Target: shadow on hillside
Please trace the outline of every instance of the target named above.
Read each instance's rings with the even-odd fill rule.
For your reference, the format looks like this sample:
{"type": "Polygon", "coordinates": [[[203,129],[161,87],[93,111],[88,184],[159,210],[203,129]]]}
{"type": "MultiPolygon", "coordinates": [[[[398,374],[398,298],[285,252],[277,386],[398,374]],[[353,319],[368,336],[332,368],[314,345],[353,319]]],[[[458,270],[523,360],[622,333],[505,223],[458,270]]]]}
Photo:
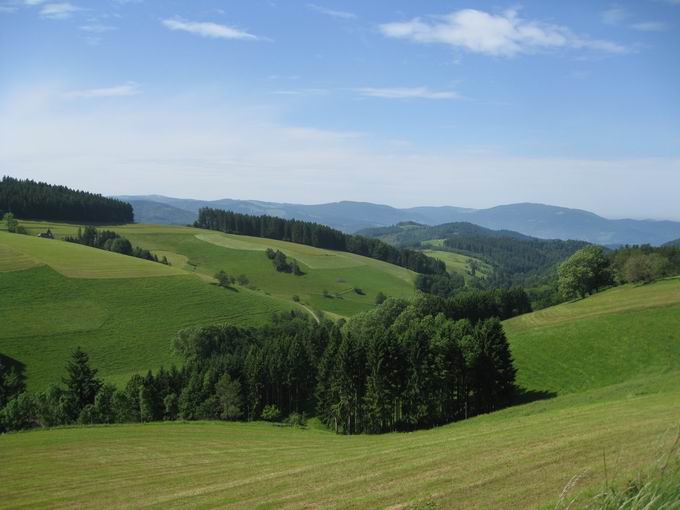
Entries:
{"type": "Polygon", "coordinates": [[[515,405],[521,404],[525,404],[536,401],[551,399],[556,397],[558,393],[544,390],[527,390],[523,388],[518,388],[515,398],[515,405]]]}
{"type": "Polygon", "coordinates": [[[26,366],[21,362],[15,359],[0,353],[0,377],[1,377],[8,373],[12,368],[18,376],[21,386],[25,385],[26,379],[25,370],[26,366]]]}

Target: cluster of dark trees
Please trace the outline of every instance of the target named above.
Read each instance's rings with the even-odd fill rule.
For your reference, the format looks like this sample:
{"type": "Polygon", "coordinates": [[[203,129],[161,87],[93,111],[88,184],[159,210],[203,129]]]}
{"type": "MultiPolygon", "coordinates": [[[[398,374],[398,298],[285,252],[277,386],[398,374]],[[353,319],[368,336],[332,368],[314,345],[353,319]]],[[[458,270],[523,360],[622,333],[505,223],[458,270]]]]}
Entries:
{"type": "Polygon", "coordinates": [[[404,267],[423,274],[444,274],[446,271],[444,263],[415,250],[397,248],[377,239],[372,239],[355,235],[349,235],[327,226],[305,221],[291,220],[268,216],[255,216],[209,208],[204,208],[199,211],[199,217],[195,223],[196,227],[225,232],[293,242],[328,249],[348,252],[380,260],[404,267]]]}
{"type": "Polygon", "coordinates": [[[416,278],[415,283],[416,289],[429,294],[433,294],[445,298],[451,296],[460,290],[464,288],[466,283],[464,277],[456,273],[444,273],[446,274],[429,275],[419,274],[416,278]]]}
{"type": "Polygon", "coordinates": [[[649,283],[663,277],[674,276],[680,274],[680,249],[671,246],[653,247],[648,245],[636,246],[625,246],[613,251],[608,251],[599,246],[591,245],[581,249],[575,253],[559,266],[558,279],[560,293],[567,299],[580,298],[590,295],[610,286],[625,283],[649,283]]]}
{"type": "Polygon", "coordinates": [[[25,390],[25,382],[22,367],[12,359],[0,354],[0,409],[2,409],[7,403],[25,390]]]}
{"type": "Polygon", "coordinates": [[[302,313],[276,314],[270,324],[256,329],[222,325],[180,331],[174,346],[183,359],[183,367],[133,376],[122,390],[102,383],[88,363],[87,354],[77,350],[67,368],[64,386],[52,385],[42,394],[19,393],[6,403],[0,414],[0,426],[7,430],[72,423],[103,423],[185,419],[270,420],[314,414],[339,434],[374,433],[431,427],[493,410],[511,403],[515,389],[515,369],[499,318],[518,310],[500,310],[497,297],[471,291],[449,299],[423,295],[414,301],[390,299],[378,307],[346,322],[314,321],[302,313]]]}
{"type": "Polygon", "coordinates": [[[129,240],[110,230],[98,230],[92,226],[86,226],[84,229],[79,227],[77,237],[69,236],[65,237],[64,241],[75,243],[143,259],[170,265],[168,259],[164,256],[160,259],[148,250],[133,246],[129,240]]]}
{"type": "Polygon", "coordinates": [[[622,283],[648,283],[657,279],[680,274],[680,247],[675,247],[671,245],[666,245],[659,247],[653,247],[649,245],[624,246],[614,251],[610,255],[614,275],[617,282],[622,283]]]}
{"type": "Polygon", "coordinates": [[[510,237],[468,236],[457,236],[445,239],[444,246],[448,249],[484,260],[494,266],[495,270],[488,278],[488,284],[495,287],[508,287],[514,285],[527,285],[533,277],[534,281],[545,275],[558,264],[589,243],[581,241],[573,241],[530,239],[518,239],[510,237]]]}
{"type": "Polygon", "coordinates": [[[285,254],[279,250],[274,251],[273,249],[267,248],[265,254],[272,262],[275,268],[278,272],[291,273],[297,276],[301,276],[305,274],[300,268],[296,260],[293,259],[289,262],[285,254]]]}
{"type": "Polygon", "coordinates": [[[120,200],[104,197],[98,194],[73,190],[66,187],[28,180],[21,180],[6,176],[0,181],[0,216],[5,212],[12,212],[16,218],[29,219],[75,221],[93,223],[128,223],[133,221],[133,209],[131,205],[120,200]]]}

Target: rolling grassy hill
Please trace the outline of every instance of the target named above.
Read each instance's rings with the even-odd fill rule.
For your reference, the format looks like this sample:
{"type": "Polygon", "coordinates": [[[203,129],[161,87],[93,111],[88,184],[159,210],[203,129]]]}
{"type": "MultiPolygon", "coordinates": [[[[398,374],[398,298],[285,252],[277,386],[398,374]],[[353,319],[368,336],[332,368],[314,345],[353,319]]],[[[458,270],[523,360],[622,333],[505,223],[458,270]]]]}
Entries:
{"type": "Polygon", "coordinates": [[[680,278],[673,278],[650,285],[618,287],[583,300],[560,305],[505,321],[505,328],[511,342],[513,354],[520,368],[518,378],[520,384],[528,389],[551,391],[563,394],[614,384],[632,378],[680,370],[680,278]]]}
{"type": "Polygon", "coordinates": [[[427,508],[552,508],[567,484],[572,493],[597,485],[628,479],[638,468],[658,459],[671,446],[680,417],[680,327],[680,278],[640,287],[618,287],[590,298],[510,320],[506,325],[521,384],[531,392],[551,391],[558,395],[428,431],[377,436],[340,436],[318,429],[299,430],[254,423],[177,423],[66,428],[0,436],[0,485],[3,489],[3,504],[18,508],[117,507],[134,506],[251,508],[412,508],[428,504],[427,508]]]}
{"type": "Polygon", "coordinates": [[[260,323],[268,320],[273,312],[292,308],[287,302],[245,289],[230,291],[216,287],[181,269],[79,245],[0,232],[0,352],[26,365],[29,389],[39,389],[60,381],[65,363],[72,351],[79,345],[90,354],[94,363],[107,380],[124,383],[132,373],[176,362],[171,350],[171,341],[178,330],[189,326],[228,321],[244,324],[260,323]]]}
{"type": "MultiPolygon", "coordinates": [[[[134,373],[178,362],[171,351],[171,341],[178,330],[189,326],[223,322],[258,324],[268,320],[273,312],[292,309],[321,310],[333,316],[349,316],[372,307],[377,292],[400,297],[413,295],[414,273],[402,268],[352,254],[322,250],[302,245],[242,236],[234,236],[184,227],[135,225],[108,227],[129,238],[133,243],[168,257],[172,264],[168,266],[71,243],[0,232],[0,349],[0,353],[26,365],[29,390],[60,382],[68,355],[78,346],[90,354],[95,365],[107,380],[122,384],[134,373]],[[263,251],[268,247],[279,249],[297,260],[306,274],[300,277],[277,272],[263,251]],[[253,288],[238,285],[229,289],[217,288],[212,277],[220,269],[233,275],[246,274],[253,288]],[[292,299],[299,295],[299,304],[292,299]]],[[[78,225],[34,222],[21,222],[32,233],[43,232],[49,227],[57,236],[74,235],[78,225]]]]}
{"type": "MultiPolygon", "coordinates": [[[[416,274],[406,269],[376,260],[348,253],[321,249],[289,242],[227,234],[188,227],[157,225],[133,224],[107,227],[128,238],[133,244],[152,251],[160,256],[167,256],[173,267],[196,273],[210,279],[218,271],[223,270],[234,276],[245,274],[253,287],[279,299],[289,301],[294,307],[293,296],[297,295],[306,306],[338,316],[346,317],[371,308],[378,292],[395,297],[407,297],[413,295],[416,274]],[[301,277],[277,272],[265,254],[267,248],[283,251],[288,257],[297,260],[305,275],[301,277]],[[362,290],[358,294],[354,288],[362,290]]],[[[30,233],[44,232],[49,227],[57,236],[74,235],[77,231],[77,225],[30,222],[21,222],[30,233]]]]}
{"type": "Polygon", "coordinates": [[[477,275],[479,277],[485,277],[492,273],[493,269],[490,265],[478,259],[454,252],[435,250],[423,250],[424,254],[442,261],[446,264],[446,268],[449,273],[456,273],[466,278],[469,277],[468,265],[470,261],[477,261],[478,266],[477,275]]]}

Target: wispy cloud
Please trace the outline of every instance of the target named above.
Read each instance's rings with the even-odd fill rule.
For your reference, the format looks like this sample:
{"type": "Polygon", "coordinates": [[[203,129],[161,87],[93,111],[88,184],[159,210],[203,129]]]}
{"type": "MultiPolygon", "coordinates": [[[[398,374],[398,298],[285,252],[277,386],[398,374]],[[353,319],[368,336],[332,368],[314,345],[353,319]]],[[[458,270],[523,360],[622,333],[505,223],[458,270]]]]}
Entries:
{"type": "Polygon", "coordinates": [[[98,24],[88,24],[86,25],[82,25],[78,28],[82,31],[90,33],[94,33],[99,34],[117,30],[117,27],[108,25],[98,24]]]}
{"type": "Polygon", "coordinates": [[[353,90],[363,96],[390,99],[433,99],[437,100],[448,99],[461,99],[461,96],[456,92],[451,90],[437,91],[431,90],[426,87],[407,87],[385,88],[361,87],[353,90]]]}
{"type": "Polygon", "coordinates": [[[351,12],[347,11],[334,10],[321,6],[315,4],[309,3],[307,7],[320,13],[333,17],[344,19],[356,19],[357,15],[351,12]]]}
{"type": "Polygon", "coordinates": [[[617,25],[621,23],[630,17],[630,13],[627,8],[617,7],[612,7],[602,12],[602,21],[606,24],[613,25],[617,25]]]}
{"type": "Polygon", "coordinates": [[[322,96],[331,94],[331,90],[320,88],[301,88],[297,89],[282,89],[273,91],[272,94],[278,95],[291,96],[322,96]]]}
{"type": "Polygon", "coordinates": [[[463,9],[446,15],[412,19],[408,21],[388,23],[379,26],[380,31],[388,37],[408,40],[419,43],[435,43],[444,44],[474,53],[505,57],[566,48],[577,49],[590,49],[610,53],[624,53],[628,50],[623,46],[615,42],[594,39],[576,34],[566,27],[538,21],[527,20],[520,18],[515,10],[508,10],[501,14],[497,15],[474,9],[463,9]]]}
{"type": "Polygon", "coordinates": [[[130,96],[139,94],[141,92],[138,84],[134,82],[128,82],[124,84],[110,87],[78,90],[67,92],[64,96],[69,99],[86,98],[115,97],[130,96]]]}
{"type": "Polygon", "coordinates": [[[235,40],[258,40],[260,38],[245,31],[225,25],[209,22],[201,22],[189,21],[177,18],[172,19],[166,19],[162,20],[162,24],[170,30],[176,30],[188,32],[202,37],[211,38],[235,40]]]}
{"type": "MultiPolygon", "coordinates": [[[[39,15],[44,18],[51,19],[66,19],[71,17],[75,13],[83,9],[68,2],[64,2],[62,3],[54,3],[40,4],[43,5],[39,12],[39,15]]],[[[38,5],[36,4],[28,4],[31,5],[38,5]]]]}
{"type": "Polygon", "coordinates": [[[646,22],[641,22],[632,24],[631,27],[638,31],[651,32],[655,32],[664,31],[669,28],[667,23],[655,21],[648,21],[646,22]]]}

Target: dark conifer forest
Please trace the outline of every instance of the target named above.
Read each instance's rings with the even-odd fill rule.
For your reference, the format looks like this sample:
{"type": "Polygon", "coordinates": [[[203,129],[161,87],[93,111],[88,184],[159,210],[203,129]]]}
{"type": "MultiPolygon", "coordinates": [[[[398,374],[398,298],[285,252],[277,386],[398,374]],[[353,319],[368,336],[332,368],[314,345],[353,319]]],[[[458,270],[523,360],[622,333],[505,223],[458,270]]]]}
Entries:
{"type": "Polygon", "coordinates": [[[28,180],[21,180],[6,176],[0,182],[0,213],[11,212],[19,219],[28,219],[62,221],[78,221],[86,223],[129,223],[133,221],[133,209],[130,204],[116,199],[108,198],[98,194],[74,190],[66,187],[28,180]]]}
{"type": "Polygon", "coordinates": [[[196,227],[219,231],[227,233],[253,236],[298,243],[320,248],[349,252],[394,264],[424,274],[446,274],[445,264],[418,251],[394,247],[382,241],[355,235],[349,235],[327,226],[310,222],[284,219],[270,216],[254,216],[210,208],[204,208],[199,211],[199,219],[194,223],[196,227]]]}
{"type": "Polygon", "coordinates": [[[21,393],[0,412],[0,427],[7,430],[74,423],[140,422],[183,419],[260,420],[302,422],[304,416],[315,415],[335,432],[347,434],[405,431],[440,425],[497,409],[510,404],[515,392],[515,368],[499,317],[521,312],[510,303],[518,296],[493,297],[490,293],[468,292],[450,300],[428,295],[414,301],[391,299],[381,305],[346,322],[315,321],[300,313],[277,314],[270,324],[254,329],[224,324],[184,330],[177,335],[173,346],[183,360],[183,367],[133,376],[122,390],[100,383],[85,354],[77,349],[68,367],[64,386],[53,385],[42,394],[21,393]]]}

